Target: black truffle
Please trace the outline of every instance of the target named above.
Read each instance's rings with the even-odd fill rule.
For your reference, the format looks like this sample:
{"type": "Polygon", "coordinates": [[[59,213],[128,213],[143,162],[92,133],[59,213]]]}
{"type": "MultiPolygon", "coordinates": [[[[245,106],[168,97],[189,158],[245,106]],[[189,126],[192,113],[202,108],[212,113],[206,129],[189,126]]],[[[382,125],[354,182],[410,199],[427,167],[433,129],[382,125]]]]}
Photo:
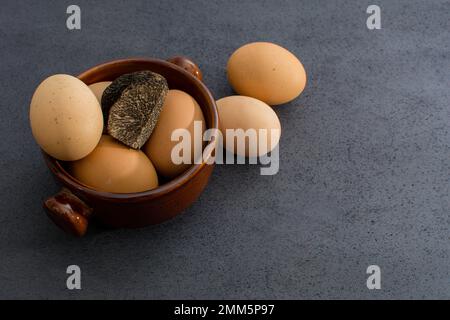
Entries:
{"type": "Polygon", "coordinates": [[[157,122],[166,96],[169,89],[165,78],[158,74],[150,71],[143,71],[123,75],[118,78],[109,86],[105,90],[102,97],[102,107],[104,115],[109,116],[106,120],[108,134],[125,144],[135,149],[141,148],[149,138],[157,122]]]}

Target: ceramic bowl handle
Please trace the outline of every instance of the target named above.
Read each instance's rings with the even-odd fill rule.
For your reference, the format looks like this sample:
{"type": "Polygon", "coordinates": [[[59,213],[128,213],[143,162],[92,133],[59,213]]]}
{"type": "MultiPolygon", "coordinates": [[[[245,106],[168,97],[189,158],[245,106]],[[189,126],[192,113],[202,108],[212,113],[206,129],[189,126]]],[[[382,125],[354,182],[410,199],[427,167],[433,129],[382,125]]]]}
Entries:
{"type": "Polygon", "coordinates": [[[186,57],[182,56],[176,56],[166,60],[184,69],[193,75],[201,81],[202,81],[203,78],[202,73],[197,64],[196,64],[190,59],[186,57]]]}
{"type": "Polygon", "coordinates": [[[82,236],[86,233],[90,217],[92,213],[92,209],[70,191],[64,188],[59,193],[54,196],[49,198],[44,202],[44,206],[50,219],[59,227],[66,232],[78,237],[82,236]]]}

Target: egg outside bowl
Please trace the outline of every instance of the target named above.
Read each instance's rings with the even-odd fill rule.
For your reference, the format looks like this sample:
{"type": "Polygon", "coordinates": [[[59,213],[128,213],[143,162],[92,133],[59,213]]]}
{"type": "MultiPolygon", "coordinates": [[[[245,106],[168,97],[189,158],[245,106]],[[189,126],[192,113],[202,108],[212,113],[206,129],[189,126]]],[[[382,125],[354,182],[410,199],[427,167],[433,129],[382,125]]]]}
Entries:
{"type": "MultiPolygon", "coordinates": [[[[67,172],[65,163],[54,158],[42,151],[45,160],[47,165],[55,177],[63,186],[62,191],[44,202],[44,207],[52,221],[62,229],[67,232],[80,237],[86,233],[90,217],[104,225],[116,228],[137,228],[160,223],[172,218],[182,212],[198,198],[206,186],[215,164],[208,164],[207,160],[212,156],[210,153],[204,156],[201,164],[194,164],[182,174],[152,190],[136,193],[119,194],[99,191],[90,188],[78,181],[67,172]]],[[[175,57],[167,61],[156,59],[146,59],[142,58],[118,60],[95,66],[77,77],[88,85],[102,81],[112,81],[122,74],[145,70],[149,70],[160,74],[166,78],[170,89],[178,89],[186,92],[195,98],[201,108],[205,118],[207,128],[218,129],[218,113],[214,98],[206,87],[201,81],[202,76],[200,71],[194,63],[185,57],[175,57]]],[[[214,135],[208,145],[203,149],[213,150],[217,140],[214,135]]]]}

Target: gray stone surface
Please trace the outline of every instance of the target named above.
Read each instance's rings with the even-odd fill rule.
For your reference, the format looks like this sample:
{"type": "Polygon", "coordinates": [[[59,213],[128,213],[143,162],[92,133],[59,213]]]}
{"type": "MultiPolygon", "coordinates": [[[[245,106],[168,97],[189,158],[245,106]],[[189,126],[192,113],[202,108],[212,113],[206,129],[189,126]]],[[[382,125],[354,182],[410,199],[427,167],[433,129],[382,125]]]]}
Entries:
{"type": "Polygon", "coordinates": [[[450,105],[450,34],[450,1],[387,1],[203,1],[73,1],[82,8],[82,31],[70,32],[65,27],[67,1],[8,1],[2,1],[0,13],[0,137],[0,200],[0,298],[375,298],[450,298],[449,215],[450,138],[449,127],[450,105]],[[178,54],[190,55],[202,67],[205,82],[217,98],[232,94],[225,73],[226,61],[233,50],[245,43],[259,40],[271,41],[284,46],[300,57],[309,75],[308,87],[300,98],[276,109],[282,124],[280,171],[276,176],[260,176],[258,166],[217,165],[210,183],[198,202],[178,218],[162,225],[136,230],[109,231],[93,227],[84,239],[72,239],[55,228],[47,219],[41,207],[44,199],[58,190],[31,135],[28,120],[28,108],[32,93],[40,81],[54,73],[76,74],[93,65],[119,57],[146,56],[165,58],[178,54]],[[82,290],[75,292],[66,290],[66,266],[77,263],[82,269],[82,290]],[[382,30],[371,31],[366,28],[366,7],[374,2],[382,7],[382,30]],[[369,291],[366,287],[366,267],[375,263],[382,268],[382,291],[369,291]]]}

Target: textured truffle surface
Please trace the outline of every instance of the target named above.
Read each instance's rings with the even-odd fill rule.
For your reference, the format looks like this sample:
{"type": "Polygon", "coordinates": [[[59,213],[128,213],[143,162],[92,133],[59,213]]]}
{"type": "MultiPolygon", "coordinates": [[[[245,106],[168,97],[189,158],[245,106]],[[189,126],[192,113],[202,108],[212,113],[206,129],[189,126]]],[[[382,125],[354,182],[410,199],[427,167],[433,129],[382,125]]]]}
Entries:
{"type": "Polygon", "coordinates": [[[123,75],[116,79],[105,91],[102,97],[102,107],[104,115],[107,115],[107,130],[108,134],[125,144],[135,149],[141,148],[149,138],[157,122],[166,96],[168,91],[168,86],[164,77],[156,73],[149,71],[143,71],[123,75]]]}

